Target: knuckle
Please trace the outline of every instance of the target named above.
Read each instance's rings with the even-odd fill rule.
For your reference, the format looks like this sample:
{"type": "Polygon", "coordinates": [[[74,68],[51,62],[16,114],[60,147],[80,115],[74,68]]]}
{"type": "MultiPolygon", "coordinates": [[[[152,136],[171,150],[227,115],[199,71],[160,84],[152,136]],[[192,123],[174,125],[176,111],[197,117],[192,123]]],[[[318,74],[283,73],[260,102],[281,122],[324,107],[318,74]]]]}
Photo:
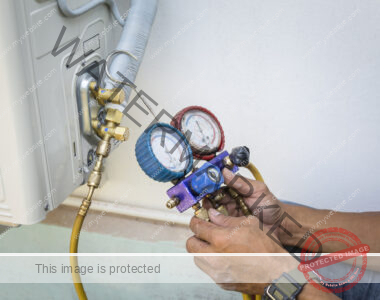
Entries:
{"type": "Polygon", "coordinates": [[[190,237],[186,242],[186,248],[188,252],[194,252],[194,247],[195,237],[190,237]]]}
{"type": "Polygon", "coordinates": [[[191,238],[189,238],[186,242],[186,248],[188,252],[191,252],[191,248],[192,250],[191,245],[191,238]]]}
{"type": "Polygon", "coordinates": [[[225,247],[226,239],[225,241],[225,236],[221,234],[216,234],[218,235],[213,235],[212,238],[212,242],[218,250],[219,249],[223,249],[225,247]]]}
{"type": "Polygon", "coordinates": [[[190,222],[190,228],[193,229],[195,228],[197,223],[196,222],[195,216],[194,218],[193,216],[190,222]]]}

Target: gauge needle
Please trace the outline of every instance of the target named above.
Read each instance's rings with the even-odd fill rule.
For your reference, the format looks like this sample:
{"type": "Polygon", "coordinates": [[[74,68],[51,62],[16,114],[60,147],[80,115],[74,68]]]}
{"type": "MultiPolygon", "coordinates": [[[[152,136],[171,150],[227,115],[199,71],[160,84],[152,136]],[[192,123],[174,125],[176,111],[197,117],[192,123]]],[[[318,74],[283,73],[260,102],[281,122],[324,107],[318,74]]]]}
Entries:
{"type": "Polygon", "coordinates": [[[202,140],[206,145],[207,143],[206,139],[209,140],[210,138],[204,134],[202,129],[198,121],[196,119],[196,123],[202,135],[202,140]]]}
{"type": "Polygon", "coordinates": [[[164,146],[165,151],[168,155],[170,162],[170,163],[174,168],[176,165],[176,164],[171,154],[166,145],[165,143],[164,146]]]}

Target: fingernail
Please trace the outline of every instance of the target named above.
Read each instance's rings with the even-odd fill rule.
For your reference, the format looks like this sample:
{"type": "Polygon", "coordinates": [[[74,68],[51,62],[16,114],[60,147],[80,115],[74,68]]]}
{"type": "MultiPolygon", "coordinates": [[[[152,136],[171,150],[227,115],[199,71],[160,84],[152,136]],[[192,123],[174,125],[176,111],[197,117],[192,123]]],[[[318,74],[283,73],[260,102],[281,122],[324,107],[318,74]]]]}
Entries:
{"type": "Polygon", "coordinates": [[[215,216],[221,215],[220,214],[220,212],[212,208],[211,207],[208,211],[210,215],[215,216]]]}

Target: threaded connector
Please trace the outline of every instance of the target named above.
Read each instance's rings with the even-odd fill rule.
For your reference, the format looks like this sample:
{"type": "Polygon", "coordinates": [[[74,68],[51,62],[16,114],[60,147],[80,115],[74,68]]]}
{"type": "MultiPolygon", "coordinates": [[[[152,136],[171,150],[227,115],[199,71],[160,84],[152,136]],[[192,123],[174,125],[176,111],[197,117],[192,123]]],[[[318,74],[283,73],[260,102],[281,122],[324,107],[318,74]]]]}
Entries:
{"type": "Polygon", "coordinates": [[[170,199],[166,202],[166,207],[170,209],[174,208],[175,207],[179,204],[180,200],[176,197],[174,197],[170,199]]]}
{"type": "Polygon", "coordinates": [[[89,200],[86,198],[84,198],[78,212],[78,214],[84,217],[85,217],[89,208],[91,204],[91,200],[89,200]]]}

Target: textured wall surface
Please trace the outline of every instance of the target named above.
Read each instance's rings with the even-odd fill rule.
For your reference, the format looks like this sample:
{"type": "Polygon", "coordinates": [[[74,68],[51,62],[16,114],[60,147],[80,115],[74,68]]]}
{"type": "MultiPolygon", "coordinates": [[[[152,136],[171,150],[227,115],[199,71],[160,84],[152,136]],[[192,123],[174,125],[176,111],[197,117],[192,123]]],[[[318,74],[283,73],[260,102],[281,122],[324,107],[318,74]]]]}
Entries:
{"type": "MultiPolygon", "coordinates": [[[[346,200],[346,204],[341,205],[343,210],[373,210],[379,207],[376,198],[380,191],[377,179],[380,175],[379,160],[380,141],[378,134],[380,115],[378,80],[380,59],[378,53],[380,41],[378,16],[380,8],[374,1],[269,1],[161,0],[148,48],[136,84],[159,103],[156,112],[165,109],[172,114],[189,105],[202,105],[214,111],[224,125],[227,149],[243,144],[252,148],[252,157],[272,190],[280,198],[319,207],[334,208],[346,200]]],[[[139,169],[134,154],[134,144],[141,131],[153,119],[135,108],[130,111],[143,126],[139,128],[129,120],[125,122],[131,129],[131,139],[117,150],[108,160],[108,180],[95,197],[107,201],[113,201],[164,210],[166,185],[152,181],[139,169]]],[[[84,194],[82,189],[75,194],[84,194]]]]}

